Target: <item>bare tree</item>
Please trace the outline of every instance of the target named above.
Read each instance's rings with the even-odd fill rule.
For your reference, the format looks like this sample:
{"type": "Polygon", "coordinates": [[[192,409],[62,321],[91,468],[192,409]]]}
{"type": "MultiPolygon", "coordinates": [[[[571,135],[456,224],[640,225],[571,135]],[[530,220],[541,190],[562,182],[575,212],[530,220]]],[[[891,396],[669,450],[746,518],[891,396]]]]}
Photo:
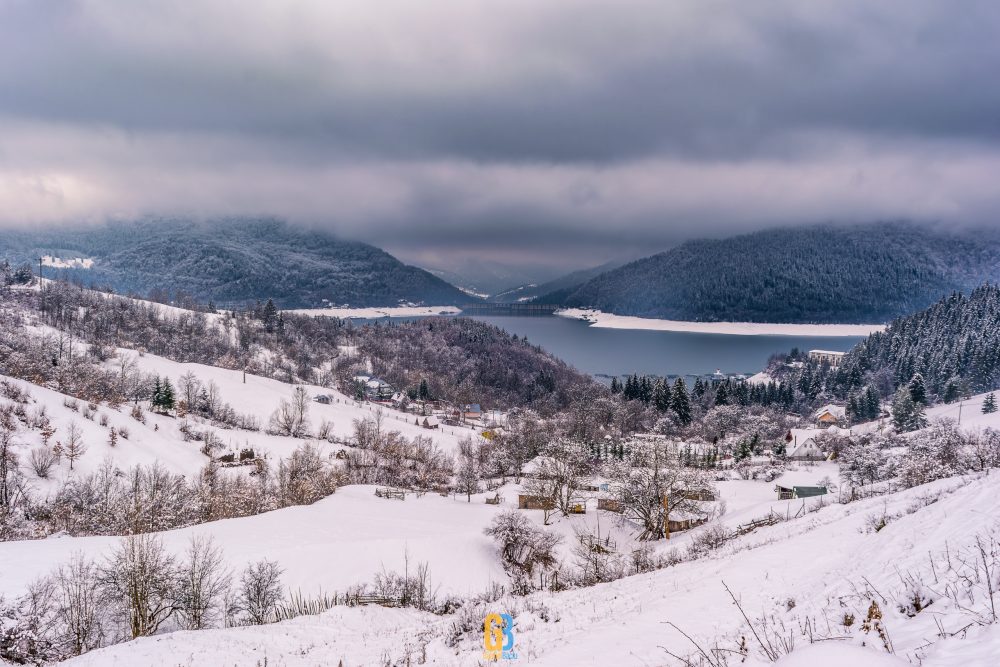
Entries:
{"type": "Polygon", "coordinates": [[[186,404],[188,410],[192,411],[196,409],[198,397],[202,385],[193,372],[188,371],[179,377],[178,387],[181,400],[186,404]]]}
{"type": "Polygon", "coordinates": [[[579,492],[583,477],[591,471],[591,465],[586,447],[580,443],[565,439],[557,439],[547,446],[539,460],[535,474],[537,479],[548,483],[547,487],[556,506],[564,516],[568,516],[580,498],[579,492]]]}
{"type": "Polygon", "coordinates": [[[192,630],[202,629],[210,626],[217,614],[221,613],[220,605],[229,587],[229,575],[224,566],[224,561],[221,549],[215,545],[210,536],[195,535],[191,537],[186,556],[186,560],[181,566],[178,581],[178,598],[181,618],[185,628],[192,630]]]}
{"type": "Polygon", "coordinates": [[[530,589],[533,574],[540,570],[552,569],[556,562],[555,547],[562,541],[562,536],[539,528],[521,513],[514,510],[505,510],[496,516],[489,527],[484,530],[485,534],[493,538],[499,548],[501,561],[515,580],[515,588],[522,593],[530,589]]]}
{"type": "Polygon", "coordinates": [[[625,516],[639,522],[643,528],[643,536],[648,539],[658,539],[665,536],[670,513],[699,513],[700,508],[696,492],[708,488],[709,484],[708,478],[704,472],[684,467],[680,462],[673,443],[662,441],[634,443],[626,459],[612,468],[613,487],[625,516]]]}
{"type": "Polygon", "coordinates": [[[103,638],[103,615],[104,607],[101,599],[99,570],[95,563],[86,558],[81,552],[73,555],[68,564],[59,567],[53,575],[56,615],[63,628],[69,649],[74,656],[99,647],[103,638]]]}
{"type": "Polygon", "coordinates": [[[87,450],[87,446],[83,441],[82,430],[75,421],[71,421],[67,429],[66,442],[62,444],[62,454],[70,461],[70,470],[73,470],[75,461],[82,457],[87,450]]]}
{"type": "Polygon", "coordinates": [[[177,568],[174,558],[167,553],[158,537],[147,533],[125,537],[100,571],[102,587],[109,601],[117,610],[130,638],[151,635],[178,610],[177,591],[177,568]]]}
{"type": "Polygon", "coordinates": [[[307,416],[309,404],[309,396],[304,387],[298,386],[293,392],[291,401],[282,400],[278,408],[272,415],[270,421],[270,431],[277,434],[295,437],[302,437],[308,432],[309,424],[307,416]]]}
{"type": "Polygon", "coordinates": [[[241,578],[240,602],[246,614],[248,623],[259,625],[274,621],[274,613],[277,603],[281,600],[280,583],[281,569],[276,562],[265,560],[250,565],[245,569],[241,578]]]}
{"type": "Polygon", "coordinates": [[[467,495],[467,502],[471,502],[471,495],[479,492],[480,473],[474,444],[470,438],[466,437],[459,444],[459,460],[456,475],[456,486],[457,490],[467,495]]]}
{"type": "Polygon", "coordinates": [[[16,480],[19,471],[17,458],[13,451],[14,428],[7,424],[0,424],[0,511],[11,508],[15,503],[17,485],[16,480]]]}

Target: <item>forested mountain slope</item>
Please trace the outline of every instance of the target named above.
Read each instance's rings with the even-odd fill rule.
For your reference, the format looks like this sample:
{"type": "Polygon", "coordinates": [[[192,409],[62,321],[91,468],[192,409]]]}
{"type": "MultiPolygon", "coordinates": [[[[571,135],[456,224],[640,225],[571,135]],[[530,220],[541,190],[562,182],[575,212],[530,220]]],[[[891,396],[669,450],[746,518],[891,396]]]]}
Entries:
{"type": "Polygon", "coordinates": [[[967,289],[1000,276],[1000,236],[990,232],[946,233],[900,223],[846,227],[824,226],[794,229],[775,229],[719,240],[697,240],[599,275],[578,287],[540,297],[537,301],[644,317],[702,321],[878,323],[923,308],[955,289],[967,289]]]}
{"type": "Polygon", "coordinates": [[[395,305],[401,301],[437,305],[458,305],[473,298],[422,269],[406,265],[384,251],[364,243],[340,240],[327,233],[297,228],[276,220],[228,220],[202,224],[189,221],[146,221],[135,223],[115,223],[99,227],[68,229],[53,228],[36,232],[7,232],[0,234],[0,257],[36,262],[43,255],[64,258],[84,257],[95,260],[91,269],[51,269],[52,275],[144,295],[155,289],[169,289],[172,294],[183,292],[200,301],[229,306],[271,298],[281,307],[309,307],[325,305],[382,306],[395,305]]]}
{"type": "Polygon", "coordinates": [[[894,320],[885,331],[874,333],[847,354],[837,373],[842,384],[853,389],[867,380],[884,389],[908,383],[915,373],[921,373],[930,394],[950,400],[967,391],[987,391],[1000,387],[1000,286],[988,284],[975,289],[968,295],[957,293],[944,298],[922,311],[894,320]]]}

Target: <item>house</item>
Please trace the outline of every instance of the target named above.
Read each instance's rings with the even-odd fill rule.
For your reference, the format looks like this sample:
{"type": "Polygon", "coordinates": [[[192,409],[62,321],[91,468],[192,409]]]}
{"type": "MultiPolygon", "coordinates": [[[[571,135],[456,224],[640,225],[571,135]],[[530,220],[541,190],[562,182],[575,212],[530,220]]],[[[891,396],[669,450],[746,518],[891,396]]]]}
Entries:
{"type": "Polygon", "coordinates": [[[779,500],[786,500],[811,497],[826,495],[828,491],[826,487],[816,486],[785,486],[777,485],[775,488],[779,496],[779,500]]]}
{"type": "Polygon", "coordinates": [[[483,412],[480,404],[468,404],[464,406],[463,415],[464,419],[471,420],[479,420],[482,416],[483,412]]]}
{"type": "Polygon", "coordinates": [[[716,369],[716,371],[709,376],[709,380],[714,387],[726,381],[727,377],[726,374],[722,373],[721,369],[716,369]]]}
{"type": "Polygon", "coordinates": [[[846,407],[830,404],[819,409],[815,414],[815,421],[818,426],[822,427],[834,425],[843,422],[846,417],[846,407]]]}
{"type": "Polygon", "coordinates": [[[786,455],[788,459],[795,461],[820,461],[825,460],[826,454],[822,452],[814,438],[810,437],[794,445],[788,450],[786,455]]]}
{"type": "Polygon", "coordinates": [[[826,432],[824,428],[794,428],[789,430],[785,437],[785,455],[789,460],[814,461],[825,460],[826,456],[821,450],[816,440],[818,436],[826,432]]]}
{"type": "Polygon", "coordinates": [[[327,394],[319,394],[313,397],[313,399],[315,402],[323,404],[332,404],[332,397],[327,394]]]}
{"type": "Polygon", "coordinates": [[[810,350],[808,354],[810,359],[819,363],[825,363],[834,368],[838,367],[841,363],[846,353],[839,351],[817,350],[810,350]]]}
{"type": "Polygon", "coordinates": [[[434,416],[425,416],[419,423],[423,428],[430,429],[438,429],[440,425],[438,418],[434,416]]]}
{"type": "Polygon", "coordinates": [[[394,388],[389,383],[377,378],[370,378],[364,385],[366,399],[372,401],[380,401],[378,402],[390,401],[395,392],[394,388]]]}

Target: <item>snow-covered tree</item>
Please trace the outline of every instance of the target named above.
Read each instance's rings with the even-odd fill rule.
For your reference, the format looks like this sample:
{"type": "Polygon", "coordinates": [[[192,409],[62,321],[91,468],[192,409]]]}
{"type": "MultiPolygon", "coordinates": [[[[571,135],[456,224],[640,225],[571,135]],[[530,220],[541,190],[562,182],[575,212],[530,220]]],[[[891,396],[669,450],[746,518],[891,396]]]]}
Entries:
{"type": "Polygon", "coordinates": [[[665,536],[667,513],[684,513],[700,512],[700,505],[691,496],[691,492],[702,490],[710,485],[709,479],[704,472],[682,466],[674,450],[674,444],[663,441],[653,441],[633,445],[624,461],[613,465],[611,473],[614,492],[623,510],[623,516],[639,522],[647,539],[659,539],[665,536]]]}
{"type": "Polygon", "coordinates": [[[894,426],[898,432],[909,432],[925,427],[927,422],[923,410],[923,404],[915,402],[910,391],[907,387],[901,387],[895,394],[892,405],[892,417],[894,426]]]}
{"type": "Polygon", "coordinates": [[[690,424],[693,418],[691,404],[686,385],[683,378],[678,377],[675,382],[671,394],[671,409],[676,413],[679,423],[683,426],[690,424]]]}
{"type": "Polygon", "coordinates": [[[908,389],[910,396],[914,403],[922,405],[926,405],[928,401],[927,392],[923,376],[919,373],[915,373],[912,377],[908,385],[908,389]]]}
{"type": "Polygon", "coordinates": [[[283,572],[276,562],[265,559],[250,565],[244,570],[241,578],[240,601],[249,623],[259,625],[273,621],[276,607],[281,598],[281,586],[280,577],[283,572]]]}

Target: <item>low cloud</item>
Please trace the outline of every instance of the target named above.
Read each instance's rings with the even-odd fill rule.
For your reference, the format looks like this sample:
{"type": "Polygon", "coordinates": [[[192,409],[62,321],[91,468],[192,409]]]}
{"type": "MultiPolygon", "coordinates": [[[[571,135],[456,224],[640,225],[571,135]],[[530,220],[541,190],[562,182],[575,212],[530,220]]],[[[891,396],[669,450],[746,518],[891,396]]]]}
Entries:
{"type": "Polygon", "coordinates": [[[10,226],[93,223],[110,217],[276,215],[382,245],[406,259],[442,265],[456,252],[503,260],[583,266],[613,257],[648,253],[693,236],[720,235],[780,224],[908,219],[955,224],[991,224],[1000,209],[994,177],[1000,165],[1000,46],[1000,9],[994,2],[971,2],[957,8],[929,1],[848,2],[680,3],[659,0],[441,3],[287,2],[123,3],[40,3],[17,0],[0,7],[0,201],[0,224],[10,226]]]}

